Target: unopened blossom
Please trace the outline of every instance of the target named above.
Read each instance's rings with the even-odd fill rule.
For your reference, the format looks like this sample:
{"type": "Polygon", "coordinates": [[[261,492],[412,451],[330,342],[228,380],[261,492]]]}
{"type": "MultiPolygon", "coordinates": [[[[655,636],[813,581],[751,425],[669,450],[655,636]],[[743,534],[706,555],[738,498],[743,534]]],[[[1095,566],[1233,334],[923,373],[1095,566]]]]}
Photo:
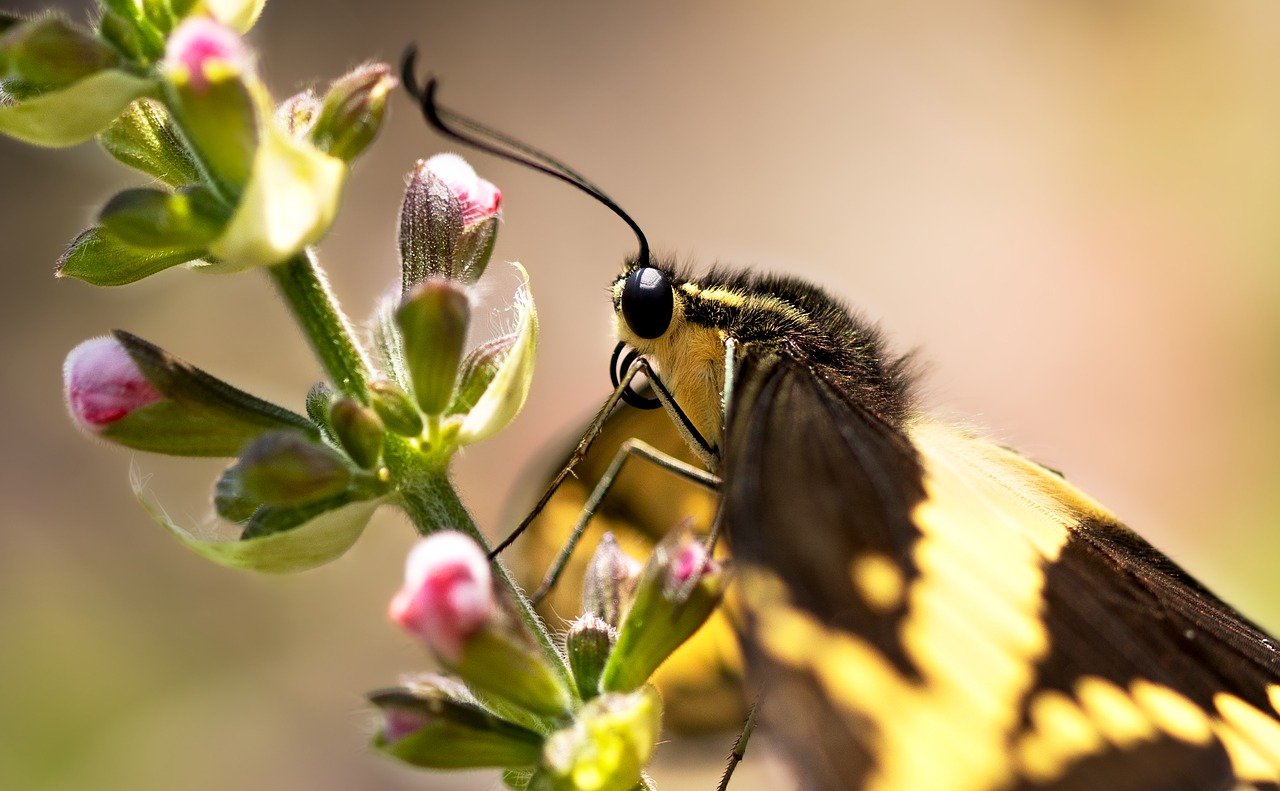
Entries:
{"type": "Polygon", "coordinates": [[[205,90],[211,79],[210,69],[218,65],[226,65],[231,71],[238,72],[245,70],[250,62],[249,52],[239,35],[232,29],[208,17],[197,15],[187,19],[172,33],[167,42],[164,63],[167,71],[184,73],[189,86],[197,92],[205,90]]]}
{"type": "Polygon", "coordinates": [[[452,153],[443,153],[434,156],[419,165],[421,169],[432,174],[446,185],[461,206],[464,226],[497,215],[501,202],[501,191],[492,183],[478,176],[470,164],[460,156],[452,153]]]}
{"type": "Polygon", "coordinates": [[[391,602],[388,615],[394,622],[423,641],[444,660],[455,664],[461,661],[463,647],[467,640],[484,626],[494,614],[496,605],[490,568],[484,552],[472,539],[459,532],[445,531],[426,537],[411,550],[407,559],[404,585],[391,602]]]}
{"type": "Polygon", "coordinates": [[[164,398],[146,378],[120,342],[113,337],[99,337],[83,342],[69,353],[64,364],[64,393],[70,412],[78,424],[91,431],[98,431],[142,408],[160,401],[164,398]]]}

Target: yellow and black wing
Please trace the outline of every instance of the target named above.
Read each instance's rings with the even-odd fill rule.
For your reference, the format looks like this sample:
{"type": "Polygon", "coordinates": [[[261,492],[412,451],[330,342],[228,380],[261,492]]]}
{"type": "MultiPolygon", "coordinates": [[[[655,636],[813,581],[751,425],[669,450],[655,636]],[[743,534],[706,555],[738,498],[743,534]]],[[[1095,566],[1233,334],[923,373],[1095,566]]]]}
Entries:
{"type": "Polygon", "coordinates": [[[804,365],[784,355],[748,356],[741,364],[725,442],[723,506],[726,530],[741,576],[747,613],[743,636],[750,672],[766,688],[762,721],[779,737],[808,787],[836,789],[1195,789],[1276,788],[1280,772],[1280,655],[1268,637],[1056,474],[954,427],[914,418],[893,425],[871,414],[804,365]]]}

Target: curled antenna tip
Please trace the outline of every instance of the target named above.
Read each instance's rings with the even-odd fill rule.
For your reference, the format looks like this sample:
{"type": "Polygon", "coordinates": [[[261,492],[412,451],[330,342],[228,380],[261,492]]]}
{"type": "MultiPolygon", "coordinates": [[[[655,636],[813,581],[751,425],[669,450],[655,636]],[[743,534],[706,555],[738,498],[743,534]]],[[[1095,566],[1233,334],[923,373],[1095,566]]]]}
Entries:
{"type": "Polygon", "coordinates": [[[401,81],[407,92],[416,98],[421,99],[423,95],[416,76],[416,61],[418,50],[416,43],[409,43],[403,52],[401,60],[401,81]]]}

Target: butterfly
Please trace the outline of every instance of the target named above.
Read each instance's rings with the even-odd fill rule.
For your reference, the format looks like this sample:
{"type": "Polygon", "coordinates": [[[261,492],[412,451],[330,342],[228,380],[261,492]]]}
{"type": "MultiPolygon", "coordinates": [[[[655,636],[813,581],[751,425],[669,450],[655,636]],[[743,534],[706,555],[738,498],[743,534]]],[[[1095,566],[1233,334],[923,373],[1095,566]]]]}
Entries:
{"type": "Polygon", "coordinates": [[[653,257],[640,227],[596,186],[561,162],[435,103],[433,82],[416,94],[431,125],[458,140],[545,172],[592,195],[630,225],[641,247],[611,284],[622,372],[614,368],[615,396],[637,406],[663,406],[692,452],[719,481],[718,521],[734,557],[743,606],[738,632],[751,685],[764,689],[761,720],[784,748],[804,788],[902,790],[1280,788],[1280,653],[1271,637],[1223,602],[1061,475],[962,426],[935,419],[919,406],[911,358],[893,354],[879,330],[825,291],[801,280],[718,267],[698,276],[653,257]],[[638,395],[630,385],[639,369],[648,371],[657,399],[638,395]]]}

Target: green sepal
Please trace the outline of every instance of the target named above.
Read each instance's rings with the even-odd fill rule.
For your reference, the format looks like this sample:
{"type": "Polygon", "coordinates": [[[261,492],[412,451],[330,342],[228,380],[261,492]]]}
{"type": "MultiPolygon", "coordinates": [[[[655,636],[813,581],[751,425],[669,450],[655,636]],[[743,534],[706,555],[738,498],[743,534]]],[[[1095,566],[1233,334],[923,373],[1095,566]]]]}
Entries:
{"type": "Polygon", "coordinates": [[[269,573],[282,573],[300,571],[320,566],[341,556],[353,545],[363,531],[374,511],[385,502],[385,498],[358,501],[327,511],[300,525],[286,531],[243,540],[208,540],[197,537],[175,523],[155,501],[147,496],[136,468],[132,476],[133,489],[140,502],[154,520],[171,532],[177,539],[197,554],[223,566],[269,573]]]}
{"type": "Polygon", "coordinates": [[[132,75],[120,70],[110,69],[89,76],[62,89],[7,104],[0,104],[0,133],[34,145],[53,147],[65,147],[82,143],[102,131],[134,100],[151,92],[157,87],[152,79],[132,75]]]}
{"type": "Polygon", "coordinates": [[[185,138],[197,154],[199,160],[223,194],[238,197],[249,181],[259,143],[258,103],[238,66],[228,62],[218,62],[205,65],[205,83],[198,91],[190,83],[190,76],[180,72],[170,73],[165,83],[168,105],[184,132],[185,138]]]}
{"type": "Polygon", "coordinates": [[[234,464],[220,475],[215,485],[213,501],[216,514],[225,520],[242,524],[246,522],[262,507],[260,502],[248,495],[244,490],[243,484],[234,464]]]}
{"type": "Polygon", "coordinates": [[[332,439],[337,441],[329,424],[329,408],[335,396],[335,392],[330,384],[322,381],[318,382],[309,389],[305,399],[305,411],[310,420],[332,439]]]}
{"type": "Polygon", "coordinates": [[[98,34],[122,55],[132,61],[142,64],[148,62],[158,55],[156,51],[148,46],[148,41],[134,23],[110,9],[105,9],[98,23],[98,34]]]}
{"type": "Polygon", "coordinates": [[[488,698],[496,698],[547,721],[554,721],[564,716],[572,707],[572,695],[565,686],[561,675],[550,666],[544,652],[533,644],[531,638],[521,630],[489,625],[467,639],[462,648],[461,658],[453,670],[478,693],[488,698]]]}
{"type": "Polygon", "coordinates": [[[173,455],[229,457],[237,455],[246,444],[267,431],[286,429],[317,439],[318,429],[306,418],[244,392],[169,354],[156,346],[126,332],[117,330],[113,333],[154,388],[164,396],[164,400],[136,410],[102,429],[99,436],[135,449],[173,455]]]}
{"type": "Polygon", "coordinates": [[[99,142],[108,153],[123,164],[141,171],[171,186],[182,186],[199,182],[200,175],[193,156],[180,136],[168,112],[160,102],[150,99],[142,99],[135,102],[117,119],[99,135],[99,142]]]}
{"type": "Polygon", "coordinates": [[[330,498],[301,505],[289,506],[268,505],[258,508],[246,522],[240,537],[241,541],[259,538],[295,529],[322,514],[335,509],[353,501],[352,497],[344,493],[330,498]]]}
{"type": "MultiPolygon", "coordinates": [[[[391,296],[379,301],[372,320],[372,331],[373,343],[382,369],[389,378],[391,383],[399,387],[402,391],[410,386],[410,378],[405,363],[403,340],[396,322],[395,314],[400,300],[391,296]]],[[[412,410],[418,412],[416,406],[412,410]]]]}
{"type": "Polygon", "coordinates": [[[445,413],[451,415],[467,413],[476,405],[494,379],[503,361],[514,346],[518,336],[512,332],[490,340],[471,350],[462,360],[457,378],[457,389],[453,401],[445,413]]]}
{"type": "Polygon", "coordinates": [[[370,693],[369,700],[387,714],[398,713],[422,719],[423,726],[393,742],[388,740],[384,729],[373,738],[373,747],[413,766],[436,769],[459,769],[493,767],[532,767],[539,761],[543,739],[540,735],[497,717],[464,695],[451,695],[440,689],[415,690],[398,688],[370,693]]]}
{"type": "Polygon", "coordinates": [[[222,231],[228,216],[226,208],[208,187],[193,185],[174,192],[151,188],[137,188],[125,190],[112,197],[100,211],[99,222],[108,233],[128,245],[145,250],[205,249],[222,231]]]}
{"type": "Polygon", "coordinates": [[[613,627],[593,614],[583,614],[571,624],[565,639],[566,654],[580,697],[584,700],[589,700],[600,693],[600,679],[617,634],[613,627]]]}
{"type": "Polygon", "coordinates": [[[406,294],[419,283],[430,277],[456,278],[459,273],[454,261],[456,247],[463,230],[463,213],[459,201],[445,182],[426,169],[424,161],[419,161],[411,174],[404,195],[401,209],[398,242],[400,250],[402,274],[402,292],[406,294]]]}
{"type": "Polygon", "coordinates": [[[345,492],[352,481],[352,472],[341,455],[327,446],[293,430],[278,430],[261,434],[245,447],[238,463],[226,474],[239,476],[244,494],[266,505],[299,506],[333,498],[345,492]]]}
{"type": "Polygon", "coordinates": [[[515,332],[515,340],[483,394],[462,420],[457,437],[459,445],[468,445],[489,437],[506,427],[523,408],[532,381],[538,334],[538,316],[528,285],[528,273],[520,264],[514,263],[523,281],[517,296],[518,323],[515,332]]]}
{"type": "Polygon", "coordinates": [[[398,386],[388,380],[377,380],[369,384],[370,404],[388,429],[403,436],[414,437],[421,435],[424,425],[420,412],[406,393],[398,386]]]}
{"type": "Polygon", "coordinates": [[[498,225],[498,218],[494,216],[472,223],[464,228],[458,238],[454,255],[456,264],[460,270],[461,279],[469,283],[474,283],[482,276],[490,260],[496,241],[498,225]]]}
{"type": "Polygon", "coordinates": [[[5,31],[0,41],[0,82],[7,93],[20,101],[42,94],[57,91],[85,78],[112,68],[119,63],[119,55],[115,50],[89,32],[73,25],[59,14],[42,14],[15,25],[5,31]]]}
{"type": "Polygon", "coordinates": [[[440,415],[451,403],[470,320],[470,295],[462,285],[450,280],[432,278],[420,283],[404,299],[395,316],[404,348],[405,359],[412,382],[412,391],[420,410],[429,415],[440,415]]]}
{"type": "Polygon", "coordinates": [[[233,272],[257,266],[274,265],[285,261],[322,237],[327,231],[336,213],[348,169],[343,161],[322,152],[305,140],[296,139],[275,121],[265,90],[255,79],[252,87],[259,104],[261,137],[254,156],[249,181],[233,190],[239,200],[224,232],[209,248],[220,261],[202,271],[233,272]]]}
{"type": "Polygon", "coordinates": [[[100,227],[94,227],[83,232],[72,241],[57,262],[56,277],[75,277],[96,286],[117,286],[131,283],[175,266],[200,259],[206,253],[202,248],[142,249],[126,244],[100,227]]]}

